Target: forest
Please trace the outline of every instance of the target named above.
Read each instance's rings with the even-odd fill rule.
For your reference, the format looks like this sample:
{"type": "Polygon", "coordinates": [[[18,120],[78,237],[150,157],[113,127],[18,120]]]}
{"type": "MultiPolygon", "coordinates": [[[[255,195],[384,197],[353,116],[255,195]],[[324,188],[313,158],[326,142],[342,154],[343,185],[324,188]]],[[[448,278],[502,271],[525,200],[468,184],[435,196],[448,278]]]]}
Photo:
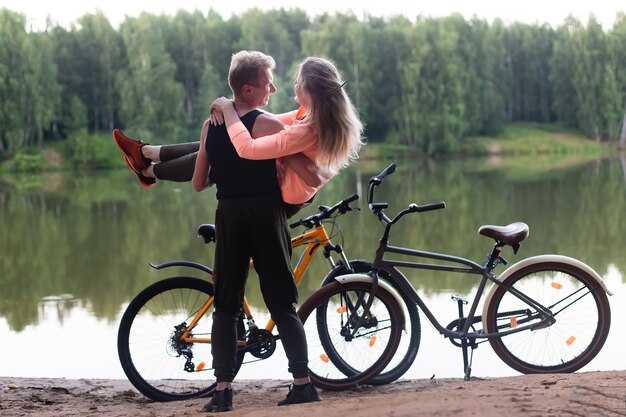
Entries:
{"type": "Polygon", "coordinates": [[[89,141],[116,128],[162,143],[195,140],[213,97],[230,94],[226,80],[231,55],[238,50],[260,50],[275,58],[274,80],[278,89],[266,110],[278,112],[294,109],[292,82],[298,62],[306,56],[323,56],[334,60],[348,84],[347,89],[365,124],[367,141],[404,145],[426,155],[460,152],[467,137],[498,134],[509,122],[559,123],[599,142],[626,145],[626,18],[626,14],[618,13],[612,27],[604,29],[592,15],[586,23],[570,17],[557,26],[467,19],[457,13],[442,18],[372,17],[358,18],[350,14],[326,14],[312,18],[302,9],[261,11],[255,8],[224,20],[214,9],[205,13],[180,11],[174,16],[144,13],[137,17],[128,17],[116,29],[102,12],[83,15],[69,29],[50,22],[45,30],[31,30],[24,15],[4,8],[0,10],[0,158],[11,158],[23,151],[42,148],[49,144],[68,142],[76,149],[90,146],[89,141]]]}

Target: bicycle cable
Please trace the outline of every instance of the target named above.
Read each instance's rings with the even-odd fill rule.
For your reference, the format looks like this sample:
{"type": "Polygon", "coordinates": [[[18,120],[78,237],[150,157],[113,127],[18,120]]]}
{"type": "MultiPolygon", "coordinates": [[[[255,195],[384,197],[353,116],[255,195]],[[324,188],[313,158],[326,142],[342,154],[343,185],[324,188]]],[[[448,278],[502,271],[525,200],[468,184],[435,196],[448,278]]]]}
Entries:
{"type": "Polygon", "coordinates": [[[336,218],[337,220],[338,215],[336,215],[331,218],[322,221],[322,223],[329,223],[332,225],[330,229],[329,236],[329,240],[333,240],[336,236],[340,236],[341,244],[341,246],[344,246],[345,241],[343,232],[340,225],[338,224],[336,218]]]}

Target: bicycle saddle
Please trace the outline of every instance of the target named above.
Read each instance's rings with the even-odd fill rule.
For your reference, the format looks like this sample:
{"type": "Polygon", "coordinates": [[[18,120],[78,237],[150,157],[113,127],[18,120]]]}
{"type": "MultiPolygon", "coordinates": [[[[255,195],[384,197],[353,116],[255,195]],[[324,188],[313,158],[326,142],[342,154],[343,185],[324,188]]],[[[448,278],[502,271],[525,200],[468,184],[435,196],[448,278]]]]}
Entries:
{"type": "Polygon", "coordinates": [[[501,243],[511,245],[517,244],[529,236],[529,226],[522,222],[515,222],[506,226],[484,225],[479,228],[478,233],[484,236],[490,237],[501,243]]]}
{"type": "Polygon", "coordinates": [[[205,243],[215,242],[215,238],[216,234],[215,226],[212,224],[203,224],[201,225],[200,225],[197,232],[198,236],[202,237],[205,243]]]}

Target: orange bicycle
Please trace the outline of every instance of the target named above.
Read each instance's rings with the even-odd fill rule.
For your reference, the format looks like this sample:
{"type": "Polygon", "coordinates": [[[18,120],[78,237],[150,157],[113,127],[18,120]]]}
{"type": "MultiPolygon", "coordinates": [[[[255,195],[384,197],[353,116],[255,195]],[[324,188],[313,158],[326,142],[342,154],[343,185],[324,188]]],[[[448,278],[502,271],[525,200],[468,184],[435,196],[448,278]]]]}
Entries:
{"type": "MultiPolygon", "coordinates": [[[[212,372],[211,333],[214,286],[209,280],[191,277],[173,277],[156,282],[143,290],[130,302],[121,320],[118,335],[118,353],[122,367],[131,383],[143,394],[156,401],[172,401],[211,395],[215,386],[212,372]]],[[[384,288],[379,288],[374,297],[369,297],[369,287],[361,282],[350,286],[341,286],[340,295],[332,285],[319,289],[297,310],[304,323],[308,344],[310,377],[317,387],[329,390],[343,390],[370,382],[389,364],[400,342],[404,319],[401,299],[384,288]],[[328,329],[320,329],[313,310],[321,314],[318,299],[337,296],[350,303],[350,307],[336,310],[334,320],[345,321],[363,311],[363,300],[368,299],[370,313],[367,323],[360,322],[349,335],[336,343],[335,349],[348,353],[356,351],[349,375],[341,371],[326,353],[328,329]]],[[[370,267],[360,262],[357,271],[351,268],[340,244],[333,244],[324,225],[325,221],[335,222],[335,218],[355,209],[349,204],[359,198],[356,194],[330,207],[320,206],[318,212],[293,223],[290,227],[303,226],[310,230],[292,239],[292,247],[306,246],[294,269],[295,284],[299,284],[314,255],[321,247],[332,271],[357,272],[370,267]],[[332,256],[333,251],[340,257],[336,264],[332,256]]],[[[238,326],[237,372],[244,361],[247,352],[255,360],[266,359],[274,353],[279,336],[273,333],[275,325],[271,318],[263,328],[256,325],[249,303],[244,299],[238,326]]],[[[151,266],[156,269],[178,266],[188,267],[212,275],[212,269],[206,265],[187,261],[175,261],[151,266]]],[[[197,233],[207,243],[215,241],[215,229],[213,225],[201,225],[197,233]]],[[[331,326],[331,321],[325,318],[324,326],[331,326]]]]}

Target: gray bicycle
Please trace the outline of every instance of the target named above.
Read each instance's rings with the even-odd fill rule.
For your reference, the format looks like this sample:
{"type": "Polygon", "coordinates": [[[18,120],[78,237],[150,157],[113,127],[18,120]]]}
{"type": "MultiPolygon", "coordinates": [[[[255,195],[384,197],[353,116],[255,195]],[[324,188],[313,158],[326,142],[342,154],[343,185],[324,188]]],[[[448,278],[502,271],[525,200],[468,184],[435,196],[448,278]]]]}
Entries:
{"type": "MultiPolygon", "coordinates": [[[[472,352],[482,343],[488,341],[498,356],[509,366],[522,373],[569,373],[578,370],[592,360],[604,345],[610,328],[611,314],[607,294],[612,295],[597,272],[581,261],[565,256],[552,254],[530,257],[512,265],[498,276],[493,271],[499,264],[508,265],[501,252],[507,246],[517,253],[523,240],[529,235],[529,228],[525,223],[517,222],[504,226],[485,225],[479,228],[479,234],[494,240],[495,244],[483,265],[462,257],[389,245],[389,240],[393,228],[405,215],[445,209],[445,201],[421,205],[411,204],[391,219],[385,212],[389,204],[375,201],[374,193],[385,177],[395,171],[396,165],[392,164],[383,171],[370,179],[368,197],[369,209],[385,227],[369,273],[334,275],[327,279],[339,282],[371,282],[370,296],[381,283],[387,283],[405,303],[418,307],[439,332],[462,350],[465,380],[471,378],[472,352]],[[475,297],[471,302],[461,296],[452,296],[458,304],[458,318],[446,325],[440,323],[399,268],[409,268],[477,275],[480,279],[475,297]],[[391,259],[392,254],[425,259],[421,262],[391,259]],[[478,315],[479,302],[485,293],[482,315],[478,315]],[[492,284],[490,290],[486,290],[488,282],[492,284]],[[464,311],[468,303],[469,310],[466,315],[464,311]]],[[[419,337],[410,337],[411,342],[405,351],[396,353],[396,357],[405,358],[403,369],[408,369],[414,359],[417,348],[413,342],[419,343],[420,323],[410,314],[410,331],[419,337]]],[[[345,363],[340,353],[330,343],[324,348],[331,361],[347,375],[355,371],[345,363]]],[[[366,308],[361,317],[366,317],[368,313],[366,308]]]]}

